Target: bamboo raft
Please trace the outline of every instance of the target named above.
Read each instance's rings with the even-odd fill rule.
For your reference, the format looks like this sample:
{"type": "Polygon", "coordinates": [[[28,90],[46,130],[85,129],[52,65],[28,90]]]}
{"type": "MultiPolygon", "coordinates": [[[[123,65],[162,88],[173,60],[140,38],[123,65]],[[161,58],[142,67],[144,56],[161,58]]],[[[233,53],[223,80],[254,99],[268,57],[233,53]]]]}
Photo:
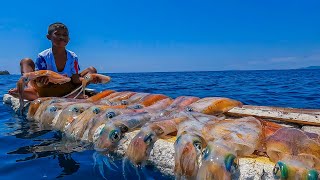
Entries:
{"type": "MultiPolygon", "coordinates": [[[[314,110],[305,109],[285,108],[275,107],[259,106],[245,105],[241,108],[235,107],[225,114],[229,116],[239,117],[250,116],[258,117],[262,119],[300,128],[305,131],[320,134],[320,109],[312,109],[314,110]]],[[[238,162],[238,170],[232,174],[232,179],[273,179],[272,171],[275,164],[265,157],[253,158],[240,158],[238,162]]],[[[174,175],[173,168],[174,170],[174,148],[173,144],[176,138],[164,140],[161,139],[156,142],[150,155],[149,162],[153,164],[163,173],[167,175],[174,175]]],[[[119,146],[116,152],[121,155],[124,155],[130,141],[137,133],[137,131],[126,133],[125,142],[119,146]]],[[[14,111],[18,111],[19,107],[19,100],[6,93],[3,98],[3,103],[10,105],[14,111]]]]}

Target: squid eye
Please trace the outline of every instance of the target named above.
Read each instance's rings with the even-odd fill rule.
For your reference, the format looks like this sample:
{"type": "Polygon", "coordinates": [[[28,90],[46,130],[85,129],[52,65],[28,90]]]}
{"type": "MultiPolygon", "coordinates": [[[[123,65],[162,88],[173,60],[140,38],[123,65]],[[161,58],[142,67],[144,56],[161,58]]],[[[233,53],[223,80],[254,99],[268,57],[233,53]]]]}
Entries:
{"type": "Polygon", "coordinates": [[[210,152],[211,152],[209,148],[208,147],[204,149],[206,150],[203,151],[203,159],[207,159],[209,156],[210,152]]]}
{"type": "Polygon", "coordinates": [[[144,107],[142,105],[138,104],[135,105],[131,108],[136,109],[142,109],[144,107]]]}
{"type": "Polygon", "coordinates": [[[70,110],[73,112],[78,113],[80,111],[79,108],[78,108],[75,107],[70,110]]]}
{"type": "Polygon", "coordinates": [[[181,140],[181,136],[178,136],[175,142],[175,144],[179,144],[180,140],[181,140]]]}
{"type": "Polygon", "coordinates": [[[191,107],[187,107],[186,106],[185,111],[190,112],[194,111],[193,110],[191,107]]]}
{"type": "Polygon", "coordinates": [[[95,114],[97,114],[101,112],[100,108],[96,108],[98,107],[94,108],[92,112],[95,114]]]}
{"type": "Polygon", "coordinates": [[[53,106],[49,108],[50,113],[51,112],[55,112],[57,109],[57,107],[53,106]]]}
{"type": "Polygon", "coordinates": [[[288,177],[288,169],[286,164],[280,161],[278,161],[273,170],[273,176],[278,179],[280,178],[283,179],[287,179],[288,177]]]}
{"type": "Polygon", "coordinates": [[[193,144],[196,149],[200,151],[201,151],[202,147],[202,145],[200,141],[194,141],[193,144]]]}
{"type": "Polygon", "coordinates": [[[148,145],[152,142],[154,135],[153,134],[149,134],[144,138],[144,142],[148,145]]]}
{"type": "Polygon", "coordinates": [[[26,76],[23,80],[24,82],[28,82],[29,80],[28,76],[27,78],[26,76]]]}
{"type": "Polygon", "coordinates": [[[129,130],[127,126],[122,125],[121,124],[120,129],[122,133],[128,132],[128,130],[129,130]]]}
{"type": "Polygon", "coordinates": [[[91,79],[90,78],[90,75],[86,75],[84,78],[87,80],[91,79]]]}
{"type": "Polygon", "coordinates": [[[128,101],[124,100],[122,100],[121,103],[121,105],[128,105],[129,104],[128,101]]]}
{"type": "Polygon", "coordinates": [[[111,119],[112,118],[116,116],[115,112],[110,111],[110,113],[109,111],[106,115],[106,117],[111,119]]]}
{"type": "Polygon", "coordinates": [[[227,155],[224,161],[226,169],[226,170],[230,172],[231,171],[231,167],[234,165],[234,161],[235,157],[233,154],[228,154],[230,155],[227,155]]]}
{"type": "Polygon", "coordinates": [[[310,180],[318,180],[319,176],[319,174],[316,170],[312,169],[311,171],[310,169],[307,175],[307,178],[305,179],[310,180]]]}
{"type": "Polygon", "coordinates": [[[109,136],[109,138],[110,138],[112,142],[116,142],[120,140],[120,135],[118,131],[116,130],[112,130],[109,136]]]}
{"type": "Polygon", "coordinates": [[[42,102],[39,98],[36,102],[37,103],[41,103],[42,102]]]}

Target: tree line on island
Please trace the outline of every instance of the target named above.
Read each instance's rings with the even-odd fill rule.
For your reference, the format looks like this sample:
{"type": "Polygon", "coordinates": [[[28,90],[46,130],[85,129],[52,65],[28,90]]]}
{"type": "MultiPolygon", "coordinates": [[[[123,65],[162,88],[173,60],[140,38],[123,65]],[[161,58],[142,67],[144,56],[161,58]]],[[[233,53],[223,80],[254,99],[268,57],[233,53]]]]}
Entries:
{"type": "Polygon", "coordinates": [[[2,71],[0,71],[0,75],[10,75],[10,73],[6,70],[2,71]]]}

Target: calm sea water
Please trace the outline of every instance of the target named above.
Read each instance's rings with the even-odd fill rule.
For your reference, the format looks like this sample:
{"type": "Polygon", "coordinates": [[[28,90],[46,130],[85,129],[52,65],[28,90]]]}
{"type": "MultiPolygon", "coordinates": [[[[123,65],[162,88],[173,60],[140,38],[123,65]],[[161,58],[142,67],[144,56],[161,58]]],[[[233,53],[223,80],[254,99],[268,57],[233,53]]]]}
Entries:
{"type": "MultiPolygon", "coordinates": [[[[236,71],[214,72],[188,72],[166,73],[133,73],[109,74],[112,78],[112,82],[105,85],[90,85],[89,87],[97,90],[112,89],[119,91],[130,91],[156,93],[161,93],[174,98],[181,95],[189,95],[201,97],[216,96],[228,97],[241,101],[245,104],[303,108],[320,108],[320,70],[282,70],[280,71],[236,71]]],[[[19,117],[12,111],[10,107],[1,103],[0,106],[0,179],[53,179],[57,178],[70,179],[103,179],[94,163],[93,156],[94,150],[84,150],[80,152],[62,153],[54,148],[65,141],[61,138],[60,132],[55,131],[36,131],[37,127],[37,123],[32,123],[19,117]]],[[[0,76],[0,93],[2,102],[2,95],[14,86],[19,77],[18,75],[12,75],[8,76],[0,76]]],[[[121,166],[122,160],[115,157],[115,162],[119,168],[114,171],[108,171],[105,178],[112,179],[124,179],[121,166]]],[[[163,176],[157,169],[150,165],[147,169],[148,174],[156,179],[172,179],[172,177],[163,176]]],[[[138,177],[134,171],[129,169],[124,176],[128,179],[137,179],[138,177]]]]}

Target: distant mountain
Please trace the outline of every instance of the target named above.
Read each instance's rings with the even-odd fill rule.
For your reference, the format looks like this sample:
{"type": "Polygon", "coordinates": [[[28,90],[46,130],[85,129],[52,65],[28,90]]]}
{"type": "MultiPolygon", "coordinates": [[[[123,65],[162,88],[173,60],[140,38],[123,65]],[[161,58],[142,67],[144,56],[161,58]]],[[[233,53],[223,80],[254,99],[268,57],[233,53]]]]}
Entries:
{"type": "Polygon", "coordinates": [[[301,68],[299,69],[320,69],[320,66],[310,66],[301,68]]]}
{"type": "Polygon", "coordinates": [[[6,70],[4,71],[0,71],[0,75],[10,75],[10,73],[6,70]]]}

